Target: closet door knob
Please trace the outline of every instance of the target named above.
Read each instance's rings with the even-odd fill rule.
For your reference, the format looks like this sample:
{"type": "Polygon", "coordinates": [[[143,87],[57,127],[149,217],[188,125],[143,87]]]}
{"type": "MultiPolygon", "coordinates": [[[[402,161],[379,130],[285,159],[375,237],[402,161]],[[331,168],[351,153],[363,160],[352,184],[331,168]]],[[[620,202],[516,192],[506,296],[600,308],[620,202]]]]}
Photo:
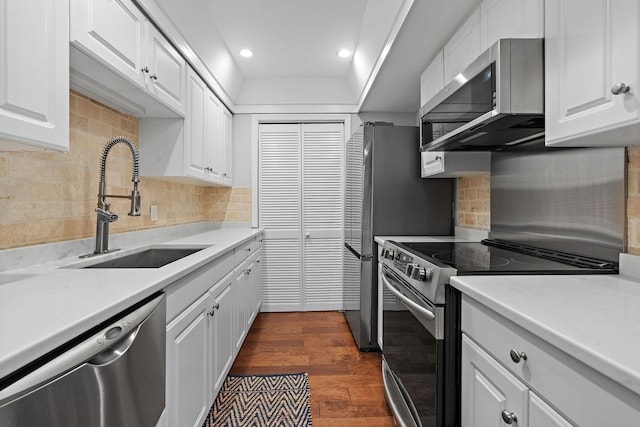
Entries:
{"type": "Polygon", "coordinates": [[[611,93],[614,95],[618,95],[626,93],[630,91],[630,86],[622,82],[614,84],[611,88],[611,93]]]}
{"type": "Polygon", "coordinates": [[[503,410],[501,413],[502,418],[505,423],[509,425],[513,424],[518,422],[516,414],[507,410],[503,410]]]}

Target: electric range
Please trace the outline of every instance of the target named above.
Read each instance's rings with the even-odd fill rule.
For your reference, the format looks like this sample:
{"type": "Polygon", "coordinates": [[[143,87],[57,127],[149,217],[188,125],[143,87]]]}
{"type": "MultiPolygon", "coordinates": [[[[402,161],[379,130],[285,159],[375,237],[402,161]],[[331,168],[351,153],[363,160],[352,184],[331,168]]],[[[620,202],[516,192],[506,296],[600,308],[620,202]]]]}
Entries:
{"type": "Polygon", "coordinates": [[[430,427],[456,427],[460,425],[460,293],[448,284],[452,276],[485,275],[614,274],[618,273],[618,264],[610,261],[514,243],[508,241],[487,239],[480,242],[405,242],[385,241],[379,260],[379,293],[394,294],[399,304],[393,306],[381,304],[379,315],[382,321],[383,376],[387,401],[399,425],[430,427]]]}

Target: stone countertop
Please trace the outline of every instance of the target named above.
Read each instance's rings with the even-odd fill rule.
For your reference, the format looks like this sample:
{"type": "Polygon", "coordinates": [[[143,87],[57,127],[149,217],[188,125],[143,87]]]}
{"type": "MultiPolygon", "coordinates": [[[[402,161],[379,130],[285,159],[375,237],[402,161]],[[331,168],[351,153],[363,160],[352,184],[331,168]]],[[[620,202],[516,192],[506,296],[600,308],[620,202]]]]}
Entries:
{"type": "Polygon", "coordinates": [[[262,229],[247,228],[223,228],[120,251],[83,260],[74,257],[0,273],[0,379],[141,300],[163,289],[175,281],[210,262],[260,233],[262,229]],[[77,267],[106,260],[155,246],[192,247],[205,247],[205,249],[159,268],[141,269],[81,269],[77,267]]]}
{"type": "Polygon", "coordinates": [[[640,394],[640,299],[640,282],[625,276],[611,275],[553,275],[537,276],[520,275],[516,276],[459,276],[451,278],[451,285],[475,300],[498,313],[544,340],[636,393],[640,394]]]}

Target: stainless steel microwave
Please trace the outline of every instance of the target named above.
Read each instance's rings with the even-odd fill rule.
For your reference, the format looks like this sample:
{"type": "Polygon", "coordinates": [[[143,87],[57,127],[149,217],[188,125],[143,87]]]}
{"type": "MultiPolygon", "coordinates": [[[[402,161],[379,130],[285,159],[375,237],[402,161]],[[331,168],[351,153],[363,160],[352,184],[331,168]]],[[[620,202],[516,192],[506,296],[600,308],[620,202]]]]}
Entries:
{"type": "Polygon", "coordinates": [[[497,42],[460,73],[420,109],[421,123],[421,151],[496,151],[527,142],[538,141],[544,138],[544,84],[543,39],[502,39],[497,42]]]}

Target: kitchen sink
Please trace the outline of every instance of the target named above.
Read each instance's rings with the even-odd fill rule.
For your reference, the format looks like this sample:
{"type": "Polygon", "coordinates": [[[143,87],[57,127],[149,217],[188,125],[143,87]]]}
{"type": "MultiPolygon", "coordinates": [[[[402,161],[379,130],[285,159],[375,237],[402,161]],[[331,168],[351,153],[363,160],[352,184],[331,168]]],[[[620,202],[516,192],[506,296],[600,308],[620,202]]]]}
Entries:
{"type": "Polygon", "coordinates": [[[152,248],[149,249],[115,258],[105,261],[80,267],[81,268],[158,268],[183,258],[204,249],[205,248],[152,248]]]}

